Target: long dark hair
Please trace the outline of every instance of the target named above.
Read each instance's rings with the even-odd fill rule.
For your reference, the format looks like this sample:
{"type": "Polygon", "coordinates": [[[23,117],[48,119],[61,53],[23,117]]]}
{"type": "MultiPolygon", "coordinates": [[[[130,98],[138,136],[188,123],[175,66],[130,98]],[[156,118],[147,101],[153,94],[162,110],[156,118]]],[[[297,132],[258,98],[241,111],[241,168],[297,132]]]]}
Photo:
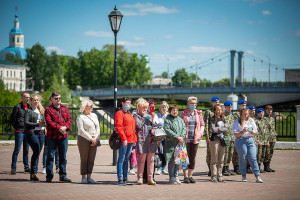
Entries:
{"type": "MultiPolygon", "coordinates": [[[[243,127],[243,122],[244,124],[245,119],[242,120],[242,115],[243,111],[248,111],[249,114],[249,109],[247,108],[242,108],[239,113],[240,113],[240,119],[239,117],[238,121],[241,127],[243,127]]],[[[246,121],[249,120],[250,116],[248,114],[248,119],[246,119],[246,121]]]]}
{"type": "Polygon", "coordinates": [[[216,115],[216,111],[217,107],[220,107],[221,109],[221,115],[220,116],[222,121],[225,122],[224,113],[222,109],[221,105],[216,105],[213,107],[214,115],[214,119],[215,123],[217,119],[216,115]]]}

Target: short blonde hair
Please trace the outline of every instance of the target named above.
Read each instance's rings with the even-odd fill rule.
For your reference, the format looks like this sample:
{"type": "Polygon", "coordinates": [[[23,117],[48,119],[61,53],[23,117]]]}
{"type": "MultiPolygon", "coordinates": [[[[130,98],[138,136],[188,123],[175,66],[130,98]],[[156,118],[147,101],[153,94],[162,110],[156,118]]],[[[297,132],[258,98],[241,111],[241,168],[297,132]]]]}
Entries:
{"type": "Polygon", "coordinates": [[[149,105],[149,103],[143,98],[139,98],[136,102],[136,106],[138,109],[139,106],[144,107],[148,107],[149,105]]]}
{"type": "Polygon", "coordinates": [[[81,103],[79,111],[82,113],[84,112],[85,108],[88,104],[93,105],[93,101],[89,100],[82,100],[81,103]]]}
{"type": "Polygon", "coordinates": [[[168,103],[166,101],[162,101],[159,107],[159,111],[160,110],[162,106],[166,106],[168,110],[169,106],[168,103]]]}
{"type": "Polygon", "coordinates": [[[198,101],[197,97],[192,96],[188,98],[187,103],[190,103],[191,101],[196,100],[197,104],[198,102],[198,101]]]}

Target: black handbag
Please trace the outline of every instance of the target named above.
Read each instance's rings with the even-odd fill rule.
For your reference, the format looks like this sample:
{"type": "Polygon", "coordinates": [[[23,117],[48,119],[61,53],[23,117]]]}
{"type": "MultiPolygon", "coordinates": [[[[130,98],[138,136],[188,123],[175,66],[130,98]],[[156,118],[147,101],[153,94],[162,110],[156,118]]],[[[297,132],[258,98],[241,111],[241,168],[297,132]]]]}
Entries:
{"type": "Polygon", "coordinates": [[[109,139],[109,144],[110,148],[114,150],[118,150],[120,147],[122,143],[121,139],[118,133],[114,130],[109,139]]]}
{"type": "Polygon", "coordinates": [[[220,142],[222,147],[225,147],[230,145],[230,142],[228,138],[224,137],[222,138],[220,138],[220,142]]]}
{"type": "Polygon", "coordinates": [[[152,139],[154,141],[162,141],[167,135],[164,130],[162,126],[158,125],[153,125],[151,129],[152,139]]]}
{"type": "Polygon", "coordinates": [[[154,166],[155,168],[159,168],[164,166],[166,165],[166,161],[164,155],[160,153],[156,154],[155,153],[154,160],[154,166]]]}

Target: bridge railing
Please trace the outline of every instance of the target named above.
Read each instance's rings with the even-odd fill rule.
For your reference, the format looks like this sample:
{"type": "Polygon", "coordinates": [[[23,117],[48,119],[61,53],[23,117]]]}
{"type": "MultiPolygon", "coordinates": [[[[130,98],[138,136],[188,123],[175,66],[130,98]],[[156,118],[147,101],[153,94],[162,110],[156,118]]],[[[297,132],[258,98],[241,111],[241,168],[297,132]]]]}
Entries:
{"type": "MultiPolygon", "coordinates": [[[[178,88],[216,88],[220,87],[225,88],[230,87],[230,83],[207,83],[197,82],[199,83],[185,84],[187,85],[181,84],[157,85],[146,84],[144,85],[119,85],[118,87],[119,91],[121,89],[126,89],[130,90],[137,89],[157,89],[178,88]]],[[[264,88],[271,87],[300,87],[300,83],[298,82],[247,82],[241,83],[237,82],[235,87],[246,87],[244,88],[251,87],[266,87],[264,88]]],[[[113,86],[80,86],[82,87],[74,88],[70,88],[76,91],[84,90],[113,90],[113,86]]]]}
{"type": "MultiPolygon", "coordinates": [[[[292,111],[274,110],[273,115],[275,119],[275,125],[278,138],[296,138],[296,129],[297,131],[296,122],[296,111],[292,111]]],[[[93,108],[93,112],[97,114],[100,125],[100,131],[102,136],[106,136],[110,135],[113,131],[114,125],[114,109],[107,107],[101,107],[99,108],[93,108]]],[[[10,117],[13,107],[0,107],[0,135],[9,135],[10,140],[14,134],[14,130],[9,121],[10,117]]],[[[76,119],[79,113],[79,108],[69,108],[73,121],[70,133],[70,135],[74,135],[76,136],[78,132],[77,128],[76,119]]],[[[178,109],[181,111],[184,109],[178,109]]],[[[203,112],[204,114],[204,109],[203,112]]]]}

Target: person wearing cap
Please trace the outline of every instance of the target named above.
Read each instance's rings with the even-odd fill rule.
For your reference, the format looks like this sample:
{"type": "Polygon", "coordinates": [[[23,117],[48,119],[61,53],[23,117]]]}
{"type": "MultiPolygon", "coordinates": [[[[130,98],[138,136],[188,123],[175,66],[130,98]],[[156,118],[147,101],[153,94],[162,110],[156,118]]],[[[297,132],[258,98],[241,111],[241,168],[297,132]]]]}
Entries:
{"type": "MultiPolygon", "coordinates": [[[[232,162],[234,166],[234,171],[237,175],[241,175],[241,173],[239,169],[239,158],[238,154],[236,150],[236,148],[234,148],[233,156],[232,158],[232,162]]],[[[239,117],[240,119],[240,112],[243,108],[247,108],[247,101],[243,100],[238,101],[239,111],[234,113],[233,116],[234,116],[234,120],[238,119],[239,117]]]]}
{"type": "Polygon", "coordinates": [[[267,152],[267,158],[264,164],[265,168],[264,167],[264,171],[269,172],[274,172],[276,171],[270,168],[270,163],[272,159],[274,151],[274,148],[277,141],[276,138],[277,134],[275,128],[275,120],[272,116],[273,109],[271,105],[267,105],[265,108],[266,116],[265,118],[267,122],[267,132],[269,139],[270,147],[268,151],[267,152]]]}
{"type": "Polygon", "coordinates": [[[240,118],[236,119],[234,122],[233,127],[233,131],[235,138],[236,136],[235,143],[235,147],[238,153],[239,159],[239,166],[242,176],[242,182],[247,182],[246,174],[247,170],[247,160],[249,160],[251,167],[256,178],[256,182],[259,183],[263,183],[263,181],[260,176],[260,173],[257,161],[256,146],[254,138],[256,136],[257,132],[257,127],[253,119],[249,116],[249,112],[248,108],[243,108],[240,112],[240,118]]]}
{"type": "Polygon", "coordinates": [[[257,116],[254,120],[257,126],[258,132],[255,138],[256,138],[256,142],[258,147],[257,150],[257,160],[260,171],[260,173],[264,173],[264,171],[261,167],[261,163],[263,163],[266,157],[266,153],[269,147],[269,144],[268,139],[266,133],[266,121],[264,118],[264,109],[262,108],[258,108],[257,111],[257,116]]]}
{"type": "Polygon", "coordinates": [[[207,148],[206,162],[209,170],[208,175],[209,176],[211,176],[211,172],[210,165],[211,158],[209,144],[210,140],[208,139],[210,138],[212,134],[209,127],[209,123],[213,117],[214,115],[213,108],[215,105],[219,105],[219,97],[217,96],[213,96],[211,99],[212,108],[208,110],[205,111],[204,118],[205,126],[204,130],[204,134],[206,138],[207,148]]]}
{"type": "Polygon", "coordinates": [[[230,101],[226,101],[224,104],[225,110],[224,117],[226,122],[228,126],[227,136],[230,141],[230,145],[226,147],[225,151],[224,164],[222,172],[224,176],[236,175],[236,173],[232,171],[229,170],[229,166],[232,159],[234,148],[234,142],[235,138],[232,131],[233,124],[234,120],[234,116],[231,114],[232,106],[232,102],[230,101]]]}
{"type": "Polygon", "coordinates": [[[255,113],[255,108],[256,110],[255,106],[252,105],[248,107],[249,109],[249,113],[250,117],[254,119],[255,113]]]}

